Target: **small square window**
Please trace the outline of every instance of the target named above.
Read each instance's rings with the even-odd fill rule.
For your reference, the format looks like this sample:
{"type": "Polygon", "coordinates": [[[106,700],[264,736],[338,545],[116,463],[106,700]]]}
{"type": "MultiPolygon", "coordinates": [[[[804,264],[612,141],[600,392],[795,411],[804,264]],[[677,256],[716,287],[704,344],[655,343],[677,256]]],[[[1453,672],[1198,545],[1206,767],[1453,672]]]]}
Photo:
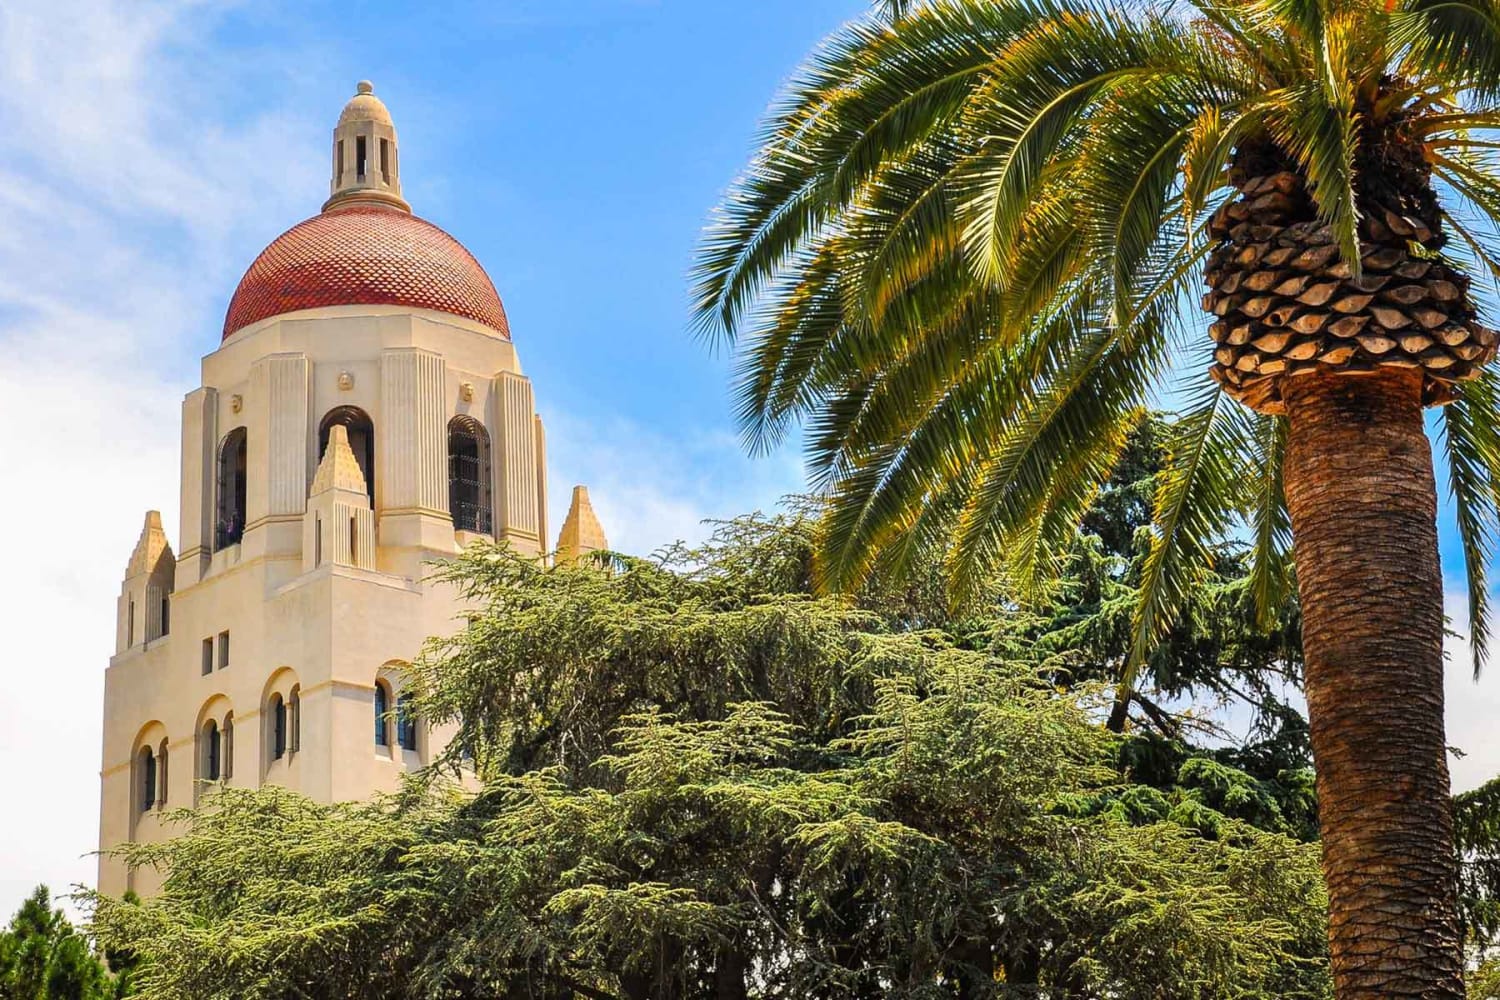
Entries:
{"type": "Polygon", "coordinates": [[[201,664],[201,671],[204,676],[210,675],[214,669],[214,639],[211,637],[202,640],[201,664]]]}
{"type": "Polygon", "coordinates": [[[229,665],[230,659],[230,638],[228,630],[218,634],[218,665],[219,669],[225,668],[229,665]]]}

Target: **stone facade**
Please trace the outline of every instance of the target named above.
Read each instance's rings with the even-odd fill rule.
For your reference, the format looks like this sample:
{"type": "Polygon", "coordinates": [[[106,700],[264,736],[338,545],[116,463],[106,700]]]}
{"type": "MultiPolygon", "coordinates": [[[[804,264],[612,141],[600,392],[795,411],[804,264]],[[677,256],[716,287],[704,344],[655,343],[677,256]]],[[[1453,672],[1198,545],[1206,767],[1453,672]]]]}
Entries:
{"type": "MultiPolygon", "coordinates": [[[[455,593],[427,579],[433,561],[452,556],[477,537],[493,537],[542,559],[548,533],[544,438],[531,393],[488,277],[463,270],[464,289],[420,287],[391,295],[432,271],[433,260],[411,260],[405,243],[384,259],[364,243],[354,252],[336,225],[299,247],[324,278],[310,286],[324,304],[277,313],[232,329],[202,364],[202,384],[183,401],[180,546],[174,555],[157,512],[149,513],[121,585],[116,649],[106,672],[101,781],[100,848],[169,836],[161,810],[194,804],[220,784],[248,787],[277,782],[321,801],[354,800],[397,787],[401,775],[430,761],[452,735],[405,714],[401,673],[428,637],[452,632],[460,607],[455,593]],[[447,295],[465,303],[451,312],[429,307],[447,295]]],[[[400,194],[395,128],[383,105],[363,83],[335,128],[334,180],[324,216],[357,207],[386,213],[398,240],[409,211],[400,194]],[[349,158],[359,138],[373,165],[362,175],[349,158]]],[[[100,857],[99,886],[104,892],[153,892],[158,876],[100,857]]],[[[277,292],[253,265],[235,299],[262,302],[277,292]]],[[[468,268],[462,248],[437,242],[438,267],[468,268]]],[[[569,544],[573,550],[606,544],[590,510],[591,530],[569,544]]]]}

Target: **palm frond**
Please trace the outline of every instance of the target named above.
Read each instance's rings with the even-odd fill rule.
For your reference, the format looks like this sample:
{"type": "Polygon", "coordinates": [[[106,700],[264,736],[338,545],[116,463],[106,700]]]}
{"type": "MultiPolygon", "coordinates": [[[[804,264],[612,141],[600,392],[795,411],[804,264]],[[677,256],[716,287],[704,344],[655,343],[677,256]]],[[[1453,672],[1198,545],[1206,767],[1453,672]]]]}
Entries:
{"type": "Polygon", "coordinates": [[[1251,542],[1250,588],[1258,620],[1262,627],[1268,627],[1289,593],[1289,554],[1291,546],[1291,525],[1284,493],[1283,470],[1287,436],[1287,424],[1284,417],[1260,415],[1255,418],[1249,444],[1249,472],[1253,475],[1247,482],[1250,506],[1251,542]]]}
{"type": "Polygon", "coordinates": [[[1481,673],[1488,647],[1490,602],[1488,572],[1500,530],[1500,384],[1493,373],[1487,373],[1463,386],[1459,400],[1444,408],[1439,426],[1441,452],[1445,462],[1464,560],[1468,603],[1468,623],[1475,678],[1481,673]]]}
{"type": "Polygon", "coordinates": [[[1401,51],[1400,64],[1405,75],[1416,78],[1436,77],[1450,82],[1455,91],[1469,90],[1478,100],[1490,101],[1500,97],[1500,5],[1493,0],[1405,0],[1391,18],[1390,40],[1401,51]]]}
{"type": "Polygon", "coordinates": [[[1213,384],[1200,390],[1176,423],[1158,490],[1151,547],[1143,568],[1127,673],[1121,680],[1123,692],[1133,690],[1135,676],[1170,627],[1192,586],[1210,569],[1210,543],[1221,538],[1243,509],[1243,460],[1251,434],[1251,416],[1213,384]]]}

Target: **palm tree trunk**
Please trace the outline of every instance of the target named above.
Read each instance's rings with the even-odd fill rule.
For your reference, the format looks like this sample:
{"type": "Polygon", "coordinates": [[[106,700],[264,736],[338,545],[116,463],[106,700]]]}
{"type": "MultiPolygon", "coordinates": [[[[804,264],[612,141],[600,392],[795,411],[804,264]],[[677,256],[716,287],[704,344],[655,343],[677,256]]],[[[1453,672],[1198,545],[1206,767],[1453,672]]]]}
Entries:
{"type": "Polygon", "coordinates": [[[1317,775],[1324,870],[1330,894],[1330,940],[1336,996],[1341,1000],[1410,998],[1462,1000],[1462,957],[1457,918],[1457,884],[1443,718],[1443,598],[1436,529],[1436,497],[1430,446],[1424,430],[1419,371],[1388,369],[1364,376],[1300,375],[1283,382],[1290,430],[1285,475],[1301,600],[1308,708],[1317,775]]]}

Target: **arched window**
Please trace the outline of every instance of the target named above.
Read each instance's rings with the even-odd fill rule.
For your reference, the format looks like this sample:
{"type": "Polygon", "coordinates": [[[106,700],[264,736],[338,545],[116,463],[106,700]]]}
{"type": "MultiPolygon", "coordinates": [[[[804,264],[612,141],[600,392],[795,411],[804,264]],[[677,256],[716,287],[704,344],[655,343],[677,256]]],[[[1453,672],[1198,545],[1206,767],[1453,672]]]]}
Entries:
{"type": "Polygon", "coordinates": [[[375,744],[382,747],[389,746],[389,740],[388,731],[390,703],[389,690],[384,681],[377,680],[375,687],[374,700],[374,730],[375,744]]]}
{"type": "Polygon", "coordinates": [[[219,781],[221,776],[221,758],[222,752],[221,733],[216,720],[209,719],[203,729],[203,776],[206,781],[219,781]]]}
{"type": "Polygon", "coordinates": [[[246,429],[241,427],[233,430],[225,437],[219,449],[217,486],[218,494],[215,546],[216,550],[240,543],[245,528],[248,462],[246,429]]]}
{"type": "Polygon", "coordinates": [[[222,772],[224,780],[229,781],[233,776],[234,750],[234,726],[232,712],[225,719],[222,729],[221,739],[222,747],[222,772]]]}
{"type": "Polygon", "coordinates": [[[300,685],[294,685],[291,691],[287,702],[288,724],[288,749],[294,754],[300,750],[300,726],[301,716],[300,685]]]}
{"type": "Polygon", "coordinates": [[[272,695],[269,707],[271,760],[280,760],[285,756],[287,745],[287,717],[286,704],[280,693],[272,695]]]}
{"type": "Polygon", "coordinates": [[[449,498],[451,516],[456,530],[490,533],[492,528],[490,481],[490,450],[488,436],[483,426],[471,417],[461,415],[452,419],[448,426],[449,498]]]}
{"type": "Polygon", "coordinates": [[[330,411],[322,420],[319,431],[319,449],[318,456],[320,461],[326,450],[331,430],[337,424],[345,427],[350,447],[365,479],[367,490],[373,510],[375,497],[375,438],[372,421],[363,410],[352,406],[341,406],[330,411]]]}
{"type": "Polygon", "coordinates": [[[403,693],[397,698],[397,734],[399,747],[404,750],[413,751],[417,750],[417,726],[411,694],[403,693]]]}
{"type": "Polygon", "coordinates": [[[138,756],[140,779],[139,804],[141,812],[147,812],[154,807],[157,797],[157,763],[152,748],[148,746],[141,749],[138,756]]]}

